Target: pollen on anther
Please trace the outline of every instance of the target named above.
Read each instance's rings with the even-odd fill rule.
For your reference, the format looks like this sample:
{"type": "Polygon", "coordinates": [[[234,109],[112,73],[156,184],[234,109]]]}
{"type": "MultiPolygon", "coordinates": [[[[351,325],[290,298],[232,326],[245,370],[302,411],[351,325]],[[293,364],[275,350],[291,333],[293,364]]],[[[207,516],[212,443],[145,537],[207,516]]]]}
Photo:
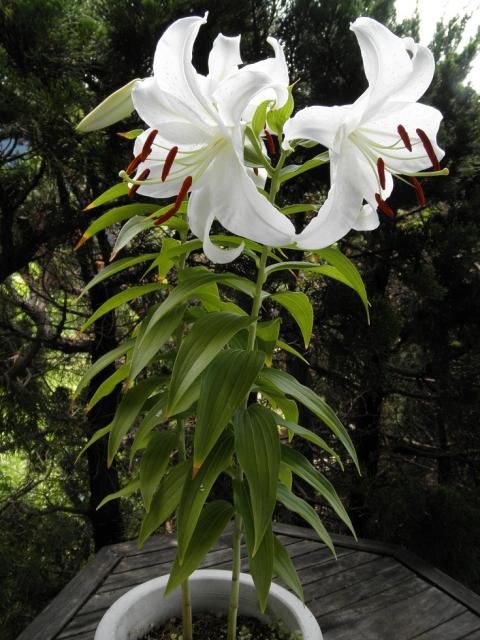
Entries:
{"type": "Polygon", "coordinates": [[[425,206],[426,202],[426,200],[424,192],[422,187],[420,183],[416,177],[411,177],[411,181],[413,186],[414,186],[417,196],[417,198],[418,202],[421,207],[425,206]]]}
{"type": "Polygon", "coordinates": [[[179,192],[173,205],[167,212],[155,220],[155,225],[160,225],[164,223],[169,219],[175,215],[178,211],[184,199],[191,187],[193,181],[191,176],[188,176],[183,182],[179,192]]]}
{"type": "Polygon", "coordinates": [[[270,156],[274,156],[276,153],[276,147],[274,139],[270,132],[266,129],[264,129],[264,132],[266,140],[266,144],[268,152],[270,156]]]}
{"type": "Polygon", "coordinates": [[[129,164],[126,170],[125,169],[126,174],[130,175],[132,172],[136,170],[139,165],[142,161],[142,155],[140,154],[136,156],[135,156],[129,164]]]}
{"type": "Polygon", "coordinates": [[[380,182],[380,185],[383,191],[386,187],[385,164],[384,161],[380,156],[377,161],[377,169],[380,182]]]}
{"type": "Polygon", "coordinates": [[[145,161],[148,157],[152,150],[152,146],[153,141],[158,133],[158,129],[153,129],[148,135],[143,146],[140,156],[142,161],[145,161]]]}
{"type": "Polygon", "coordinates": [[[401,139],[408,151],[412,152],[412,146],[410,138],[404,126],[400,124],[399,126],[398,124],[397,130],[401,139]]]}
{"type": "Polygon", "coordinates": [[[440,171],[441,169],[439,162],[434,151],[433,146],[425,131],[417,127],[416,132],[421,141],[426,152],[430,160],[435,171],[440,171]]]}
{"type": "Polygon", "coordinates": [[[178,152],[178,146],[174,146],[168,153],[166,157],[162,171],[161,179],[163,183],[168,176],[176,156],[178,152]]]}
{"type": "MultiPolygon", "coordinates": [[[[146,180],[148,177],[150,173],[150,169],[145,169],[136,179],[136,180],[141,181],[146,180]]],[[[139,184],[133,184],[128,193],[128,198],[132,198],[141,185],[139,184]]]]}
{"type": "Polygon", "coordinates": [[[378,193],[377,194],[376,192],[375,197],[378,207],[382,213],[384,213],[387,217],[391,218],[395,218],[395,213],[391,207],[384,201],[378,193]]]}

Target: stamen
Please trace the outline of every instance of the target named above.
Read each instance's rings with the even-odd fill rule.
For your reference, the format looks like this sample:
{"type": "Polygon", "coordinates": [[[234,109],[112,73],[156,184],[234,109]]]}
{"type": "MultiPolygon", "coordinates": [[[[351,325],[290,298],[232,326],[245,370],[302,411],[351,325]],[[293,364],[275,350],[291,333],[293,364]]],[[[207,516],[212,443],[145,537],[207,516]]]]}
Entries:
{"type": "Polygon", "coordinates": [[[178,151],[178,146],[174,146],[168,153],[166,157],[162,172],[161,179],[163,183],[168,176],[178,151]]]}
{"type": "Polygon", "coordinates": [[[140,154],[142,162],[143,161],[145,161],[148,157],[152,150],[152,146],[153,141],[158,133],[158,129],[153,129],[149,134],[146,139],[144,145],[140,154]]]}
{"type": "Polygon", "coordinates": [[[425,206],[426,202],[425,194],[424,193],[423,189],[420,183],[416,177],[411,177],[411,181],[416,191],[418,202],[421,207],[425,206]]]}
{"type": "Polygon", "coordinates": [[[257,167],[253,167],[255,168],[253,170],[255,175],[257,176],[259,175],[259,171],[257,167]]]}
{"type": "Polygon", "coordinates": [[[276,153],[276,147],[275,142],[272,135],[271,134],[267,129],[264,129],[264,133],[266,138],[266,145],[268,152],[270,156],[274,156],[276,153]]]}
{"type": "Polygon", "coordinates": [[[438,160],[435,154],[432,144],[427,135],[422,129],[418,128],[417,127],[416,132],[422,143],[435,171],[440,171],[440,165],[438,160]]]}
{"type": "Polygon", "coordinates": [[[192,184],[192,177],[188,176],[184,181],[173,205],[165,214],[161,216],[155,221],[154,225],[161,225],[177,213],[186,195],[190,189],[192,184]]]}
{"type": "Polygon", "coordinates": [[[386,186],[385,165],[384,161],[383,159],[379,157],[377,161],[377,169],[382,190],[385,190],[386,186]]]}
{"type": "Polygon", "coordinates": [[[404,126],[400,124],[399,126],[398,124],[397,130],[399,134],[402,141],[407,149],[411,152],[412,150],[412,146],[410,138],[404,126]]]}
{"type": "MultiPolygon", "coordinates": [[[[150,173],[150,169],[146,168],[140,175],[136,180],[140,182],[147,179],[150,173]]],[[[133,184],[128,193],[128,198],[132,198],[141,185],[139,184],[133,184]]]]}
{"type": "Polygon", "coordinates": [[[126,171],[127,174],[130,174],[137,169],[137,168],[142,161],[142,154],[138,154],[140,155],[135,156],[130,163],[127,168],[126,171]]]}
{"type": "Polygon", "coordinates": [[[382,213],[384,213],[387,217],[391,218],[391,219],[395,217],[395,213],[391,207],[382,199],[380,195],[376,193],[375,197],[378,207],[382,213]]]}

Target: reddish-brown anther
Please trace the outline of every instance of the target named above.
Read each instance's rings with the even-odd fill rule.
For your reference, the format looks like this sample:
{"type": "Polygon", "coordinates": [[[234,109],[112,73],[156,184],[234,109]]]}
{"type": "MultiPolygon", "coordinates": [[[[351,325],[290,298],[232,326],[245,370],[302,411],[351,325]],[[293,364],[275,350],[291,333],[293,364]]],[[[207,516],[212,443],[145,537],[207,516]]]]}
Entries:
{"type": "Polygon", "coordinates": [[[425,206],[426,202],[425,194],[424,193],[423,189],[420,183],[416,177],[411,177],[411,181],[416,191],[418,202],[421,207],[425,206]]]}
{"type": "Polygon", "coordinates": [[[163,224],[177,213],[184,199],[191,187],[192,183],[192,177],[188,176],[184,181],[173,205],[168,211],[157,219],[154,224],[159,225],[163,224]]]}
{"type": "Polygon", "coordinates": [[[390,218],[394,218],[395,217],[395,213],[391,207],[383,200],[379,194],[375,194],[376,201],[379,209],[383,213],[388,217],[390,218]]]}
{"type": "Polygon", "coordinates": [[[140,153],[139,155],[135,156],[127,167],[126,172],[129,176],[133,171],[135,171],[139,165],[142,161],[142,156],[140,153]]]}
{"type": "Polygon", "coordinates": [[[422,143],[435,171],[440,171],[441,169],[440,165],[433,148],[432,144],[427,135],[422,129],[418,128],[417,127],[416,132],[422,143]]]}
{"type": "Polygon", "coordinates": [[[397,128],[398,134],[399,132],[400,137],[408,151],[412,152],[412,146],[410,138],[404,126],[400,124],[397,128]]]}
{"type": "Polygon", "coordinates": [[[141,161],[145,161],[151,153],[152,149],[152,145],[153,141],[158,133],[158,129],[153,129],[149,134],[146,139],[142,149],[141,154],[140,152],[141,161]]]}
{"type": "Polygon", "coordinates": [[[377,161],[377,169],[381,187],[384,190],[386,187],[385,165],[384,161],[380,156],[377,161]]]}
{"type": "Polygon", "coordinates": [[[276,145],[273,137],[270,132],[266,129],[264,129],[264,132],[266,140],[265,139],[267,150],[270,156],[274,156],[276,153],[276,145]]]}
{"type": "MultiPolygon", "coordinates": [[[[136,179],[136,180],[141,181],[146,180],[148,177],[150,173],[150,169],[145,169],[136,179]]],[[[141,185],[137,184],[133,184],[128,193],[128,197],[131,199],[141,185]]]]}
{"type": "Polygon", "coordinates": [[[163,183],[168,176],[178,151],[178,146],[174,146],[168,153],[166,157],[162,171],[161,179],[163,183]]]}

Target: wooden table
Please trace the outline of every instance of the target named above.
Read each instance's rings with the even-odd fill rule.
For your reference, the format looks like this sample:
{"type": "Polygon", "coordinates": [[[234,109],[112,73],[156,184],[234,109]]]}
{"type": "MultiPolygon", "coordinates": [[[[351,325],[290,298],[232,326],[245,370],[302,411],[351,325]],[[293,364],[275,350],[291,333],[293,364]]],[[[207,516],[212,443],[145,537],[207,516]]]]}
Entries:
{"type": "MultiPolygon", "coordinates": [[[[363,540],[356,542],[349,537],[333,536],[338,556],[336,561],[312,531],[298,527],[277,524],[275,531],[287,547],[304,585],[306,603],[318,619],[326,640],[480,640],[480,597],[451,578],[409,553],[395,546],[363,540]]],[[[134,585],[167,572],[175,553],[175,540],[168,536],[154,536],[139,551],[134,541],[104,547],[22,633],[17,640],[93,640],[95,628],[106,609],[122,594],[134,585]]],[[[205,559],[203,567],[230,568],[229,535],[225,534],[205,559]]]]}

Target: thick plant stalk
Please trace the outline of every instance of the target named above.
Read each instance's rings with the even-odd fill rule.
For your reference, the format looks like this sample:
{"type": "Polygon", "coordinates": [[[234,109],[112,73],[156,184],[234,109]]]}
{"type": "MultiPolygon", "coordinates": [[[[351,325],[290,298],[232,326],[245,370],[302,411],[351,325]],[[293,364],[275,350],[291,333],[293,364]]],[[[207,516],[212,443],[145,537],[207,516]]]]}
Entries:
{"type": "MultiPolygon", "coordinates": [[[[239,598],[240,584],[239,579],[241,567],[242,519],[237,511],[235,518],[232,546],[233,555],[232,566],[232,576],[230,598],[228,616],[228,625],[227,640],[236,640],[237,621],[239,604],[239,598]]],[[[247,350],[253,350],[255,346],[256,332],[261,305],[261,299],[262,290],[266,277],[265,271],[270,247],[264,246],[261,256],[257,276],[255,293],[252,305],[251,317],[255,320],[250,327],[247,346],[247,350]]],[[[271,178],[269,198],[273,205],[280,186],[280,171],[284,164],[287,155],[283,150],[271,178]]],[[[236,470],[236,479],[241,481],[244,478],[242,470],[239,465],[236,470]]]]}

